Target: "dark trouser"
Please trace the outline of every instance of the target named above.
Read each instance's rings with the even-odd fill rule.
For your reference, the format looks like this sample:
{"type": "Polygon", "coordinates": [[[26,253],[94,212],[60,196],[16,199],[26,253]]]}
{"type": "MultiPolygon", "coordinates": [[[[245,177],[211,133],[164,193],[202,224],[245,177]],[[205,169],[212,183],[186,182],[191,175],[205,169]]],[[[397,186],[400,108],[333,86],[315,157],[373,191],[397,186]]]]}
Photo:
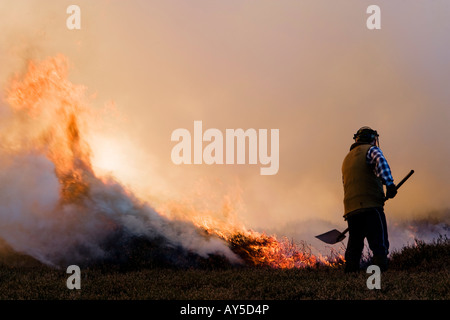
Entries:
{"type": "Polygon", "coordinates": [[[349,237],[347,247],[345,254],[346,265],[345,272],[351,272],[359,270],[359,265],[364,245],[364,239],[367,238],[369,247],[373,254],[373,259],[372,264],[378,265],[382,271],[387,270],[387,258],[389,246],[387,227],[386,220],[383,207],[359,210],[358,212],[351,213],[347,219],[349,231],[349,237]]]}

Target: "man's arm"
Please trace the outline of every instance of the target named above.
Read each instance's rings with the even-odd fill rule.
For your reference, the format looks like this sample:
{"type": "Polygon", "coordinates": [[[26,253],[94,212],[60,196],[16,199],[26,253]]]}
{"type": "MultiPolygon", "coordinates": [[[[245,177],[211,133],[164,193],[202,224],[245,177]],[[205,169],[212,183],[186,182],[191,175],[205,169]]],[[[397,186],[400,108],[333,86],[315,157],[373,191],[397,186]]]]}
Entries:
{"type": "Polygon", "coordinates": [[[378,147],[374,146],[369,149],[367,155],[367,159],[368,163],[374,166],[375,173],[382,181],[387,187],[395,184],[394,183],[390,168],[390,167],[381,150],[378,147]]]}

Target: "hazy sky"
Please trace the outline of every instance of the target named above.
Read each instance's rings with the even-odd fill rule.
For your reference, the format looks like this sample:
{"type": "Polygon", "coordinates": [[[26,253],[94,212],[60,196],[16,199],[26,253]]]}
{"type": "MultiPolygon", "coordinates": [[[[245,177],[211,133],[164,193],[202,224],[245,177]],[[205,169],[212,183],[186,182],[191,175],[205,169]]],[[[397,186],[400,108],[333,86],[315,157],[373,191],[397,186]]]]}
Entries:
{"type": "Polygon", "coordinates": [[[67,56],[72,66],[70,78],[74,83],[85,85],[93,96],[92,107],[98,109],[113,105],[115,112],[105,115],[104,125],[95,129],[89,136],[97,165],[113,171],[115,175],[141,195],[153,201],[169,198],[195,197],[207,201],[238,192],[242,200],[241,217],[250,228],[273,229],[311,219],[324,219],[344,227],[342,198],[341,165],[357,129],[365,124],[379,131],[382,149],[391,166],[396,183],[413,168],[417,172],[386,207],[387,217],[407,217],[449,207],[450,175],[450,127],[450,91],[447,87],[450,82],[450,1],[375,1],[381,8],[381,30],[368,30],[366,8],[374,1],[300,1],[192,0],[136,1],[17,1],[1,0],[0,5],[0,80],[3,88],[14,72],[23,71],[28,59],[41,59],[61,53],[67,56]],[[179,127],[193,131],[193,120],[202,120],[204,129],[280,129],[280,168],[275,176],[260,176],[259,165],[174,165],[170,157],[174,142],[170,141],[171,133],[179,127]],[[68,30],[66,9],[72,3],[81,7],[81,30],[68,30]]]}

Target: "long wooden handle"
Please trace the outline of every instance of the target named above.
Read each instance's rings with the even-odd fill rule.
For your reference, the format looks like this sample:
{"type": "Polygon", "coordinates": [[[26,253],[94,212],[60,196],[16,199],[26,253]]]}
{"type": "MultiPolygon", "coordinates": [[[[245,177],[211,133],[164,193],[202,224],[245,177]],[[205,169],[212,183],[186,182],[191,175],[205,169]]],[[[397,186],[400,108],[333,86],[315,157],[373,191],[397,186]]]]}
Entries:
{"type": "Polygon", "coordinates": [[[396,185],[396,189],[399,189],[404,182],[406,182],[406,180],[408,180],[414,172],[414,170],[412,170],[396,185]]]}

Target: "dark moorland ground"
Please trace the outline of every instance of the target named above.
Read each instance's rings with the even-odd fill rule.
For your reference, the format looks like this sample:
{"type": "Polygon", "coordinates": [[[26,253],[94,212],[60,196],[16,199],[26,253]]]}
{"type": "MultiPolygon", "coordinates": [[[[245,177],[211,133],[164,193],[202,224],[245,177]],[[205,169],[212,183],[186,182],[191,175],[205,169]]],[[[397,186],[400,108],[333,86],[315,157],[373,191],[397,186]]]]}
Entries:
{"type": "Polygon", "coordinates": [[[92,267],[81,270],[81,290],[69,290],[66,286],[66,280],[70,275],[65,270],[51,268],[21,255],[3,256],[0,261],[0,299],[5,300],[117,300],[149,300],[301,300],[305,299],[322,300],[363,300],[367,299],[398,300],[450,300],[450,239],[441,238],[431,243],[418,242],[413,246],[405,247],[401,250],[391,254],[390,270],[381,274],[381,290],[368,290],[366,283],[369,276],[364,270],[354,274],[344,274],[342,266],[332,268],[323,266],[305,269],[273,269],[265,267],[241,267],[219,266],[187,269],[164,267],[127,269],[114,267],[92,267]]]}

